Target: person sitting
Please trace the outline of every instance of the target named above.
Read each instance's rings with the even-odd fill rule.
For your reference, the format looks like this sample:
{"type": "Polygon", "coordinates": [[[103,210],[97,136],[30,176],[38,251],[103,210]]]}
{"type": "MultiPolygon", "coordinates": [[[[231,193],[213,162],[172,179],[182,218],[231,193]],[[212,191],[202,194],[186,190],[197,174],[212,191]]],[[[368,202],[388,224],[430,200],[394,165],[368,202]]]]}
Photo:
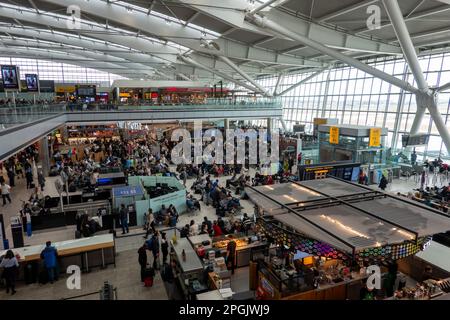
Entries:
{"type": "Polygon", "coordinates": [[[204,234],[209,234],[208,230],[208,226],[206,224],[202,224],[202,226],[201,230],[199,234],[201,235],[204,234]]]}
{"type": "Polygon", "coordinates": [[[224,234],[221,227],[219,226],[217,221],[215,220],[213,223],[213,234],[215,237],[220,236],[224,234]]]}
{"type": "Polygon", "coordinates": [[[161,224],[162,223],[163,223],[167,220],[168,216],[169,216],[168,211],[164,204],[163,204],[159,212],[156,216],[156,221],[161,224]]]}
{"type": "Polygon", "coordinates": [[[189,224],[186,224],[180,231],[180,238],[187,238],[189,235],[190,228],[189,224]]]}
{"type": "Polygon", "coordinates": [[[189,235],[192,236],[196,236],[198,233],[198,229],[199,229],[197,224],[196,224],[194,220],[191,220],[189,227],[189,235]]]}

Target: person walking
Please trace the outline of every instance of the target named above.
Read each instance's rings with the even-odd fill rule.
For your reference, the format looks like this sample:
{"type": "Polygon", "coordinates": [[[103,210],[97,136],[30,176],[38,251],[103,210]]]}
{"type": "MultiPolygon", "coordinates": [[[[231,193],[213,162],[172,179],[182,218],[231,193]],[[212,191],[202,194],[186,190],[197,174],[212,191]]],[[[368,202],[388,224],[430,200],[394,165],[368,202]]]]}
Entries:
{"type": "Polygon", "coordinates": [[[147,266],[147,260],[148,262],[147,255],[147,245],[145,242],[138,250],[138,261],[140,265],[141,269],[141,282],[144,282],[145,275],[145,271],[147,266]]]}
{"type": "Polygon", "coordinates": [[[169,251],[169,246],[168,242],[166,238],[166,234],[167,233],[163,232],[161,234],[161,248],[163,264],[165,264],[166,263],[169,251]]]}
{"type": "Polygon", "coordinates": [[[1,184],[1,192],[3,203],[3,205],[4,207],[7,203],[6,199],[7,200],[11,203],[10,193],[11,187],[8,185],[3,181],[1,184]]]}
{"type": "Polygon", "coordinates": [[[124,204],[121,204],[121,208],[119,213],[122,230],[122,234],[129,233],[128,220],[128,211],[124,204]]]}
{"type": "Polygon", "coordinates": [[[41,169],[38,173],[38,183],[40,187],[42,192],[44,191],[45,184],[45,180],[46,181],[42,171],[41,169]]]}
{"type": "Polygon", "coordinates": [[[58,280],[57,265],[57,258],[58,254],[57,249],[53,246],[51,245],[51,241],[47,241],[45,249],[42,251],[40,256],[43,261],[48,274],[48,282],[49,280],[51,284],[53,281],[58,280]]]}
{"type": "Polygon", "coordinates": [[[383,175],[385,174],[383,174],[380,181],[379,186],[380,189],[384,191],[385,191],[385,190],[387,186],[388,182],[385,176],[383,175]]]}
{"type": "Polygon", "coordinates": [[[4,268],[2,277],[5,279],[6,285],[6,293],[8,294],[11,289],[11,293],[13,296],[16,292],[15,288],[15,284],[16,276],[19,265],[19,264],[12,250],[8,250],[6,254],[0,264],[0,268],[4,268]]]}

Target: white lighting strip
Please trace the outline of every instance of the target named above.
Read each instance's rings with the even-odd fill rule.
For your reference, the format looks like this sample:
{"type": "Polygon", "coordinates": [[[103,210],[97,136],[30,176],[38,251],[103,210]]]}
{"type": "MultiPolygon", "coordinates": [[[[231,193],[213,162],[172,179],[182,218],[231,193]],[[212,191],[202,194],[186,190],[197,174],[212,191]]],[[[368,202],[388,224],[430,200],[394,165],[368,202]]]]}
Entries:
{"type": "Polygon", "coordinates": [[[415,236],[414,236],[409,233],[402,230],[400,230],[394,227],[394,228],[391,229],[394,231],[396,231],[402,235],[409,238],[411,240],[415,238],[415,236]]]}
{"type": "Polygon", "coordinates": [[[298,200],[294,198],[287,195],[284,195],[283,197],[293,202],[298,202],[298,200]]]}
{"type": "Polygon", "coordinates": [[[292,183],[291,185],[295,188],[301,191],[307,192],[308,193],[314,196],[320,196],[322,195],[318,193],[301,186],[300,186],[296,184],[292,183]]]}
{"type": "Polygon", "coordinates": [[[332,223],[337,225],[343,229],[358,236],[368,239],[370,239],[370,237],[364,234],[359,232],[348,226],[343,224],[343,223],[328,216],[322,214],[320,217],[332,223]]]}

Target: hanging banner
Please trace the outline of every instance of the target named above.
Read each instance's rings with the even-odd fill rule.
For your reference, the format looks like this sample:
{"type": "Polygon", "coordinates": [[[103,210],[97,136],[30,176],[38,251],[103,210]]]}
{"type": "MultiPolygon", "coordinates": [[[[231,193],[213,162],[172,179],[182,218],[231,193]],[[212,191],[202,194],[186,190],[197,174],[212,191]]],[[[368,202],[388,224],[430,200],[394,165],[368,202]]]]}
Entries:
{"type": "Polygon", "coordinates": [[[337,127],[330,127],[330,136],[329,143],[332,144],[338,144],[339,142],[339,128],[337,127]]]}
{"type": "Polygon", "coordinates": [[[381,128],[371,128],[370,131],[369,143],[369,147],[379,147],[381,144],[381,128]]]}

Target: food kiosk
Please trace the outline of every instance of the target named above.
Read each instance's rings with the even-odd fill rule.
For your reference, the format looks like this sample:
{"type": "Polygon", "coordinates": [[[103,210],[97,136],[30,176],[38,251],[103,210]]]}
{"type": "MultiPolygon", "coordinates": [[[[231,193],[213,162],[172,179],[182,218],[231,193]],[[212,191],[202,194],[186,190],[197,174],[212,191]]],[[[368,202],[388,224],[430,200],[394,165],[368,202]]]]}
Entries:
{"type": "MultiPolygon", "coordinates": [[[[262,258],[256,259],[258,264],[258,290],[260,298],[273,299],[358,299],[360,291],[368,275],[367,267],[373,265],[379,266],[384,280],[398,266],[398,277],[408,277],[412,283],[421,280],[417,274],[408,269],[410,257],[426,251],[434,234],[450,230],[450,217],[438,211],[408,200],[387,194],[340,179],[330,177],[320,180],[313,180],[258,187],[247,187],[246,192],[257,207],[257,224],[258,232],[266,236],[269,242],[276,247],[262,258]],[[294,264],[291,257],[298,253],[301,258],[303,253],[313,256],[313,260],[294,264]]],[[[387,294],[387,287],[383,287],[383,294],[387,294]]]]}

